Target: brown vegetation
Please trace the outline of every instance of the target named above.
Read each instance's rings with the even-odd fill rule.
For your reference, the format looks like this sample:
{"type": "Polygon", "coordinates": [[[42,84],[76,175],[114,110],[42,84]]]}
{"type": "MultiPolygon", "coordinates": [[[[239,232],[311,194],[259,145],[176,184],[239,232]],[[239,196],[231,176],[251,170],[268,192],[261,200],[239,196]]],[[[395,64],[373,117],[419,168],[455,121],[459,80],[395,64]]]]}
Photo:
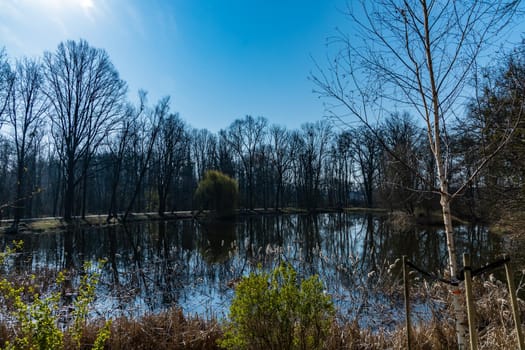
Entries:
{"type": "MultiPolygon", "coordinates": [[[[219,349],[217,342],[223,333],[220,321],[213,319],[204,320],[198,317],[191,317],[183,314],[182,310],[175,308],[158,314],[133,319],[121,317],[112,321],[110,338],[104,349],[153,349],[157,350],[186,349],[219,349]]],[[[490,280],[475,280],[474,284],[479,336],[479,349],[509,349],[516,348],[516,338],[505,284],[491,277],[490,280]]],[[[430,285],[423,283],[411,287],[414,297],[425,302],[430,309],[425,321],[414,321],[412,349],[452,349],[456,347],[456,339],[450,310],[445,307],[449,304],[450,294],[445,286],[436,284],[430,285]]],[[[391,320],[396,326],[382,328],[373,330],[359,325],[356,320],[344,320],[340,317],[332,326],[329,337],[322,349],[406,349],[406,333],[402,321],[391,320]]],[[[105,324],[103,319],[91,321],[83,331],[82,348],[89,349],[95,340],[97,332],[105,324]]],[[[4,344],[14,333],[3,323],[0,327],[0,344],[4,344]]],[[[65,349],[76,349],[73,341],[65,334],[65,349]]],[[[521,311],[524,315],[525,304],[520,300],[521,311]]]]}
{"type": "MultiPolygon", "coordinates": [[[[222,333],[217,321],[213,320],[203,320],[197,317],[189,317],[185,316],[180,309],[175,308],[157,315],[148,315],[136,320],[122,317],[117,319],[112,322],[111,331],[111,336],[106,347],[108,349],[116,350],[139,349],[172,350],[179,349],[218,349],[216,344],[222,333]]],[[[98,329],[103,326],[104,322],[96,322],[89,325],[90,330],[85,337],[85,344],[92,344],[96,336],[98,329]]]]}

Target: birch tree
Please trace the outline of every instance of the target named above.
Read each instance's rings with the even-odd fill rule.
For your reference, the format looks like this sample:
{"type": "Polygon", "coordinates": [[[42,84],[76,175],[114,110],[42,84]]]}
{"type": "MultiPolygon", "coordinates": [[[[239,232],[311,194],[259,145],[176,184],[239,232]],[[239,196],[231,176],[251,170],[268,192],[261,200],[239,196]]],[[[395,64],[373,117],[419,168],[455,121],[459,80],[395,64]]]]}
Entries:
{"type": "MultiPolygon", "coordinates": [[[[337,48],[328,70],[322,70],[312,78],[320,95],[328,97],[327,108],[335,119],[349,125],[354,121],[371,128],[382,115],[401,109],[418,116],[425,127],[428,141],[435,162],[437,186],[434,190],[439,197],[447,243],[449,272],[453,279],[459,274],[450,204],[478,174],[491,156],[481,157],[474,172],[463,184],[451,190],[449,186],[449,153],[447,129],[458,118],[466,103],[467,85],[474,70],[496,42],[509,27],[519,7],[519,1],[509,0],[484,1],[474,0],[459,1],[449,0],[362,0],[348,3],[349,32],[341,29],[333,41],[337,48]]],[[[459,349],[466,347],[466,329],[459,294],[453,293],[459,349]]],[[[500,138],[496,151],[504,145],[507,136],[500,138]]]]}

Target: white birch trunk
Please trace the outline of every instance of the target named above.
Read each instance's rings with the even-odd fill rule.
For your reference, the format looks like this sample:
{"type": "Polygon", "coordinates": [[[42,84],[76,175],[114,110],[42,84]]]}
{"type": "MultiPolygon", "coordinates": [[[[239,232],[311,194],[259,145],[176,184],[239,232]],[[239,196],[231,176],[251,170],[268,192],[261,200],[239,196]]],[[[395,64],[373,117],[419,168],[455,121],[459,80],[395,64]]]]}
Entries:
{"type": "MultiPolygon", "coordinates": [[[[435,112],[435,134],[433,151],[436,162],[440,187],[440,203],[442,210],[443,220],[445,231],[448,256],[448,266],[451,280],[458,276],[457,254],[455,244],[455,239],[452,221],[452,216],[450,206],[451,196],[449,193],[447,175],[444,164],[446,160],[441,151],[441,145],[440,141],[441,137],[439,130],[439,116],[435,112]]],[[[458,350],[465,350],[467,345],[468,325],[466,311],[463,295],[459,286],[451,288],[452,300],[452,306],[454,311],[455,323],[457,336],[458,350]]]]}
{"type": "MultiPolygon", "coordinates": [[[[431,95],[431,109],[427,109],[427,130],[432,151],[435,158],[438,174],[440,193],[440,205],[441,205],[447,245],[450,277],[453,279],[457,276],[458,270],[456,254],[455,241],[450,207],[451,195],[449,194],[447,169],[445,165],[447,160],[445,155],[442,154],[441,135],[441,117],[440,112],[441,108],[439,91],[434,70],[432,43],[430,36],[429,9],[427,5],[426,0],[422,0],[421,5],[422,5],[424,26],[424,44],[426,56],[431,95]],[[431,126],[430,116],[432,115],[433,122],[431,126]]],[[[461,297],[460,288],[456,287],[451,290],[452,296],[452,305],[454,310],[458,349],[462,350],[466,348],[467,331],[466,308],[461,297]]],[[[425,91],[421,88],[420,92],[423,100],[426,101],[425,91]]]]}
{"type": "MultiPolygon", "coordinates": [[[[445,230],[447,247],[449,262],[449,270],[451,278],[455,278],[458,273],[457,259],[451,213],[450,208],[450,200],[444,191],[441,195],[440,203],[442,208],[443,219],[445,230]]],[[[454,312],[456,331],[457,335],[458,349],[462,350],[466,348],[467,344],[466,343],[468,332],[468,325],[462,289],[458,286],[451,289],[452,305],[454,312]]],[[[445,181],[445,188],[447,186],[445,181]]]]}

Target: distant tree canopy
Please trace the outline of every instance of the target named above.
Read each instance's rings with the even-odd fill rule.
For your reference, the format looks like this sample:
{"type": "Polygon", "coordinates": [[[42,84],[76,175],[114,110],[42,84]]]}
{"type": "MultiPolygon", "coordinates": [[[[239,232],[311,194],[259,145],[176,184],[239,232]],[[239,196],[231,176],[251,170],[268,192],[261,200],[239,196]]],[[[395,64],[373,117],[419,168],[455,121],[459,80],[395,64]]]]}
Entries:
{"type": "MultiPolygon", "coordinates": [[[[416,213],[429,213],[439,208],[439,190],[436,194],[436,166],[424,125],[412,111],[397,110],[368,129],[355,124],[341,130],[326,120],[301,125],[297,130],[271,123],[263,117],[246,116],[235,120],[228,126],[217,132],[194,128],[172,109],[169,96],[150,102],[145,91],[139,91],[138,100],[131,103],[126,96],[126,84],[120,78],[107,53],[82,41],[67,41],[58,45],[57,49],[34,59],[10,59],[6,51],[0,47],[0,218],[13,218],[13,229],[19,220],[30,217],[49,216],[74,217],[97,213],[124,220],[133,212],[194,210],[200,208],[227,210],[231,208],[342,208],[354,206],[373,206],[416,213]],[[198,200],[196,194],[198,184],[211,169],[235,179],[235,190],[230,186],[231,193],[214,192],[202,183],[198,200]]],[[[525,102],[525,45],[521,44],[484,69],[479,76],[472,94],[466,94],[466,114],[457,116],[458,122],[450,124],[445,134],[449,191],[465,190],[455,199],[453,209],[459,217],[477,219],[495,218],[513,208],[520,211],[525,201],[525,126],[521,112],[525,102]],[[496,156],[489,158],[503,144],[497,141],[510,137],[507,144],[496,156]],[[481,159],[490,160],[482,172],[477,172],[481,159]]],[[[219,176],[214,174],[207,181],[220,182],[219,176]]]]}
{"type": "Polygon", "coordinates": [[[232,215],[237,206],[239,195],[239,193],[237,181],[222,172],[214,170],[210,170],[205,173],[203,178],[199,183],[195,193],[195,198],[201,208],[213,210],[216,212],[217,217],[227,217],[232,215]]]}

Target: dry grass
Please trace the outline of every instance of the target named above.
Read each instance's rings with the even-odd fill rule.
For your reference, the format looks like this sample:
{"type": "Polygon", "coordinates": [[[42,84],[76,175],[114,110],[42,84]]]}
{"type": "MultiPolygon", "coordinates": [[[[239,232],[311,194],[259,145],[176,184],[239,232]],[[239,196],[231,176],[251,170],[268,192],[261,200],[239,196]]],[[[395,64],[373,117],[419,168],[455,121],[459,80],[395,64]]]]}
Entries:
{"type": "MultiPolygon", "coordinates": [[[[111,330],[111,336],[104,348],[114,350],[143,349],[168,350],[189,349],[218,349],[217,340],[223,335],[217,322],[213,320],[209,321],[184,316],[180,309],[173,309],[157,315],[148,315],[136,320],[122,317],[112,321],[111,330]]],[[[93,321],[86,327],[82,341],[88,350],[95,340],[97,332],[103,325],[103,321],[93,321]]],[[[66,349],[74,349],[72,342],[66,337],[66,349]]]]}
{"type": "MultiPolygon", "coordinates": [[[[182,349],[218,349],[217,341],[223,335],[220,320],[186,316],[178,307],[162,313],[133,318],[121,317],[112,320],[111,335],[105,348],[118,350],[149,349],[161,350],[182,349]]],[[[387,283],[393,290],[382,290],[382,294],[398,305],[397,311],[390,312],[376,308],[370,309],[366,315],[362,314],[359,319],[340,317],[338,321],[333,323],[329,338],[322,348],[331,350],[342,349],[356,350],[367,349],[406,349],[406,332],[403,321],[402,303],[396,301],[400,298],[402,285],[394,283],[387,283]],[[381,324],[373,329],[362,326],[367,317],[375,313],[372,317],[381,319],[381,324]]],[[[476,302],[479,349],[517,349],[515,332],[506,283],[489,278],[474,279],[474,298],[476,302]]],[[[414,304],[426,305],[425,318],[418,320],[414,316],[412,349],[456,349],[456,342],[452,312],[447,307],[450,303],[450,293],[447,286],[438,283],[430,284],[420,282],[411,284],[411,299],[414,304]]],[[[97,332],[104,324],[104,320],[90,320],[85,327],[82,341],[83,349],[89,349],[96,337],[97,332]]],[[[56,278],[54,271],[42,270],[37,273],[37,278],[34,282],[42,292],[55,288],[52,283],[56,278]]],[[[13,338],[16,327],[9,327],[0,320],[0,348],[4,345],[6,340],[13,338]]],[[[29,282],[28,276],[14,273],[16,285],[21,286],[29,282]]],[[[65,349],[76,349],[67,332],[65,338],[65,349]]],[[[383,284],[366,283],[372,295],[383,284]]],[[[521,316],[525,321],[525,303],[520,300],[521,316]]],[[[388,277],[378,272],[378,279],[383,280],[388,277]]],[[[523,289],[525,285],[524,281],[518,284],[518,289],[523,289]]],[[[9,311],[9,305],[3,304],[4,311],[9,311]]],[[[361,300],[354,300],[357,306],[361,300]]]]}
{"type": "MultiPolygon", "coordinates": [[[[105,349],[218,349],[217,340],[223,335],[218,321],[186,317],[178,308],[158,315],[151,315],[136,319],[120,318],[113,321],[111,337],[105,349]]],[[[507,291],[504,283],[476,280],[474,285],[478,323],[479,341],[479,349],[512,349],[517,348],[516,340],[507,291]]],[[[430,315],[427,321],[413,324],[413,336],[412,349],[418,350],[445,349],[456,349],[457,345],[451,311],[442,305],[448,305],[450,294],[446,286],[436,284],[416,286],[413,291],[417,298],[427,299],[428,303],[441,305],[441,307],[430,307],[430,315]]],[[[327,342],[322,348],[331,350],[342,349],[355,350],[406,349],[406,333],[404,324],[400,323],[390,329],[371,330],[360,326],[357,321],[346,321],[334,322],[327,342]]],[[[97,328],[101,327],[101,322],[93,322],[86,329],[85,344],[93,343],[97,328]]],[[[521,301],[521,310],[525,310],[525,304],[521,301]]]]}
{"type": "MultiPolygon", "coordinates": [[[[216,320],[205,320],[195,317],[186,317],[180,309],[174,309],[155,315],[148,315],[134,319],[123,317],[112,320],[111,336],[104,349],[118,350],[149,349],[161,350],[190,349],[218,349],[217,341],[222,335],[220,323],[216,320]]],[[[479,349],[512,349],[517,348],[514,328],[506,289],[503,283],[477,280],[475,286],[476,309],[478,315],[479,349]]],[[[327,349],[369,350],[382,349],[406,349],[406,333],[402,322],[390,329],[371,330],[360,326],[356,321],[342,321],[333,323],[328,341],[322,348],[327,349]]],[[[413,337],[412,348],[416,350],[445,349],[456,349],[456,340],[450,311],[446,308],[430,308],[430,318],[426,321],[413,325],[413,337]]],[[[429,304],[438,301],[440,305],[447,305],[449,294],[447,288],[441,285],[421,286],[414,288],[418,298],[428,298],[429,304]]],[[[104,320],[93,320],[85,327],[82,341],[83,349],[89,349],[96,337],[97,332],[104,324],[104,320]]],[[[0,324],[0,339],[2,344],[13,335],[5,326],[0,324]]],[[[65,349],[76,349],[66,333],[65,340],[65,349]]],[[[521,302],[522,310],[525,310],[525,305],[521,302]]]]}
{"type": "Polygon", "coordinates": [[[521,208],[512,208],[508,210],[503,211],[497,221],[493,222],[490,227],[490,231],[497,234],[507,234],[518,235],[522,237],[525,236],[525,214],[522,210],[521,208]]]}

